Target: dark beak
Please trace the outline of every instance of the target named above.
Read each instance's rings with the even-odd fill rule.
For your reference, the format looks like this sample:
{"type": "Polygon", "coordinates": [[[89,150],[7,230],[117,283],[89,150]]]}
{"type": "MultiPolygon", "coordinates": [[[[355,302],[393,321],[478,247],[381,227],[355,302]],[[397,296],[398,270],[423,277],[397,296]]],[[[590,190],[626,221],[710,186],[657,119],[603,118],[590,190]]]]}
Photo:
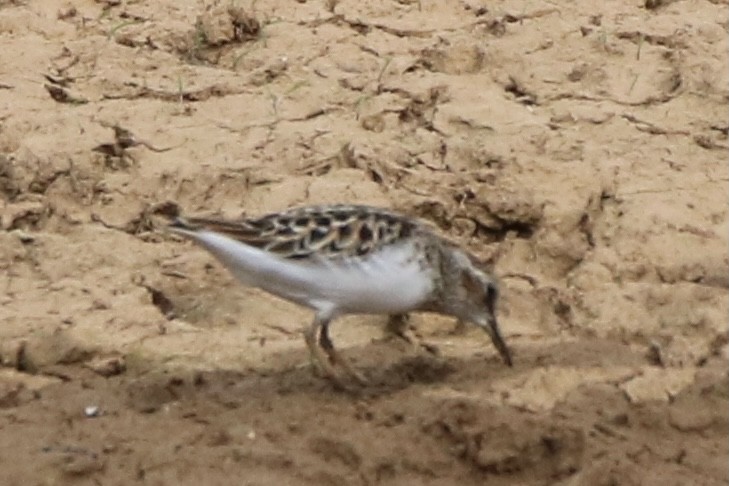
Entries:
{"type": "Polygon", "coordinates": [[[512,355],[510,351],[502,337],[495,317],[492,317],[486,325],[482,326],[490,336],[493,343],[506,365],[513,366],[512,355]]]}

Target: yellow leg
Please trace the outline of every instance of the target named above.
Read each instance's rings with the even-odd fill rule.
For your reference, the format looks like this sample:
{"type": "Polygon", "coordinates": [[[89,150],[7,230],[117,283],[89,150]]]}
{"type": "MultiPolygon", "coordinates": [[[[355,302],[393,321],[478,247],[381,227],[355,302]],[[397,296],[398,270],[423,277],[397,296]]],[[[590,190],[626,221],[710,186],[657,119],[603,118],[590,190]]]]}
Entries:
{"type": "Polygon", "coordinates": [[[366,384],[366,379],[359,373],[352,368],[348,364],[335,349],[331,340],[328,334],[328,327],[330,319],[317,315],[311,325],[304,333],[306,342],[309,349],[311,359],[320,370],[326,378],[340,388],[347,389],[346,383],[342,379],[340,375],[337,371],[337,366],[353,379],[360,385],[366,384]]]}
{"type": "Polygon", "coordinates": [[[344,359],[334,347],[328,333],[328,329],[329,321],[326,322],[320,326],[320,331],[318,337],[318,345],[326,354],[331,365],[338,366],[342,369],[353,379],[360,385],[365,385],[368,381],[363,375],[351,367],[348,362],[344,359]]]}
{"type": "Polygon", "coordinates": [[[409,314],[394,314],[390,315],[386,326],[388,331],[388,332],[417,348],[422,349],[433,355],[437,355],[439,351],[437,347],[426,342],[422,338],[409,323],[409,314]]]}
{"type": "Polygon", "coordinates": [[[312,362],[325,376],[333,381],[338,382],[339,378],[334,368],[330,362],[327,355],[319,345],[319,337],[324,322],[317,316],[309,328],[304,331],[304,335],[306,343],[309,349],[310,357],[312,362]]]}

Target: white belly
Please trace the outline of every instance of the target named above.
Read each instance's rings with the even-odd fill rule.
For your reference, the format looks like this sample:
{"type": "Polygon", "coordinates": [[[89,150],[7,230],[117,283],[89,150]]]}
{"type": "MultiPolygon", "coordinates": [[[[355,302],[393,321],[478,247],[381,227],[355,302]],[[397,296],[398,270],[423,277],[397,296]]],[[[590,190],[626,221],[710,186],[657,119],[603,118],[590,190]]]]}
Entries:
{"type": "Polygon", "coordinates": [[[433,283],[427,270],[414,258],[406,245],[395,245],[364,259],[352,259],[321,265],[313,264],[310,278],[311,306],[332,305],[342,313],[386,314],[406,312],[415,308],[428,298],[433,289],[433,283]]]}
{"type": "Polygon", "coordinates": [[[285,259],[215,233],[202,231],[188,235],[214,255],[244,284],[257,287],[283,298],[319,310],[326,310],[334,314],[362,313],[369,314],[403,313],[414,309],[428,298],[433,289],[433,283],[429,273],[413,255],[411,246],[407,244],[393,245],[364,258],[297,260],[285,259]]]}

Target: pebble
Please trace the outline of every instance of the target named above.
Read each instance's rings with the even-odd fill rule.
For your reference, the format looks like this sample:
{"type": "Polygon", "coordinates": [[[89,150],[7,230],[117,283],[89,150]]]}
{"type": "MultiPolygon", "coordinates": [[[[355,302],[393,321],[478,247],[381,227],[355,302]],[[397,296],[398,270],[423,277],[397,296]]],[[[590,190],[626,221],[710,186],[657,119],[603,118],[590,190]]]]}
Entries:
{"type": "Polygon", "coordinates": [[[98,406],[94,405],[89,405],[91,406],[86,406],[84,409],[84,415],[88,418],[98,417],[100,414],[100,409],[98,406]]]}

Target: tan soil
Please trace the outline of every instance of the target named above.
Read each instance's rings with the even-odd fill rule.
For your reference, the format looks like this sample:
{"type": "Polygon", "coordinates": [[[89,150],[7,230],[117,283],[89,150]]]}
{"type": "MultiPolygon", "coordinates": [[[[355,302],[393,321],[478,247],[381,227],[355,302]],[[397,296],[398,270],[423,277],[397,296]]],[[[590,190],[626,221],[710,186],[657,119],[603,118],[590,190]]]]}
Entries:
{"type": "Polygon", "coordinates": [[[0,0],[0,381],[0,484],[120,484],[565,484],[574,485],[727,484],[729,443],[727,196],[728,9],[726,0],[604,2],[600,1],[236,1],[0,0]],[[360,394],[338,392],[311,373],[301,331],[311,318],[310,312],[238,285],[205,252],[162,232],[154,213],[167,200],[193,213],[257,214],[303,204],[341,202],[384,205],[427,220],[492,264],[503,278],[502,328],[516,355],[515,368],[504,367],[484,333],[431,315],[412,318],[426,340],[440,347],[441,358],[430,357],[385,337],[381,317],[349,317],[334,325],[334,341],[373,384],[360,394]]]}

